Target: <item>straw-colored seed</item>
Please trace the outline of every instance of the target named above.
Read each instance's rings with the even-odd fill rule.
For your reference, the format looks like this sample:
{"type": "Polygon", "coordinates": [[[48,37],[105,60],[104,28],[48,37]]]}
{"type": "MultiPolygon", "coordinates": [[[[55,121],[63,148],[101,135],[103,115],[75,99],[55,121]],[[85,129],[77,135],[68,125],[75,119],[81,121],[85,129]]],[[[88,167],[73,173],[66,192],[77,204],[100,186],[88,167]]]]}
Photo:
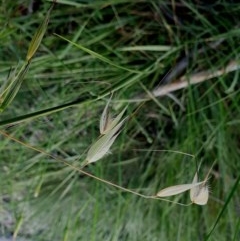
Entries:
{"type": "Polygon", "coordinates": [[[190,193],[190,198],[193,203],[200,205],[206,205],[208,201],[209,196],[209,192],[208,187],[207,185],[202,185],[195,187],[193,191],[191,190],[193,189],[189,190],[192,191],[192,195],[190,193]]]}
{"type": "Polygon", "coordinates": [[[193,180],[191,184],[185,184],[173,186],[168,187],[158,192],[156,196],[159,197],[166,197],[176,195],[184,192],[190,190],[190,198],[192,203],[199,205],[206,205],[208,201],[209,195],[209,189],[207,185],[208,178],[213,167],[215,163],[214,161],[209,171],[204,180],[204,181],[199,182],[198,179],[198,170],[195,174],[193,180]]]}
{"type": "Polygon", "coordinates": [[[105,135],[101,136],[90,148],[87,154],[86,161],[87,159],[87,164],[89,164],[97,161],[107,154],[109,152],[110,148],[116,139],[120,132],[120,130],[126,120],[126,118],[124,118],[121,122],[112,129],[108,131],[105,135]]]}
{"type": "Polygon", "coordinates": [[[125,112],[127,107],[124,108],[116,117],[117,118],[111,118],[111,116],[108,109],[109,109],[109,105],[112,97],[112,94],[106,105],[100,119],[100,124],[99,128],[100,130],[100,134],[104,135],[109,131],[113,129],[120,121],[123,116],[123,115],[125,112]]]}
{"type": "Polygon", "coordinates": [[[111,121],[110,115],[108,110],[109,106],[112,96],[112,94],[108,101],[101,116],[100,121],[100,127],[99,125],[100,132],[101,134],[105,134],[105,132],[106,132],[111,121]]]}
{"type": "MultiPolygon", "coordinates": [[[[206,183],[207,180],[206,177],[204,181],[201,185],[197,186],[194,187],[190,189],[190,198],[193,204],[194,203],[200,205],[206,205],[208,201],[209,196],[209,192],[208,187],[206,183]]],[[[198,178],[197,171],[196,173],[193,180],[193,184],[198,182],[198,178]]]]}
{"type": "Polygon", "coordinates": [[[164,189],[163,189],[157,193],[157,196],[160,197],[166,197],[176,195],[184,192],[189,190],[202,184],[204,182],[196,182],[198,183],[187,184],[177,185],[168,187],[164,189]]]}

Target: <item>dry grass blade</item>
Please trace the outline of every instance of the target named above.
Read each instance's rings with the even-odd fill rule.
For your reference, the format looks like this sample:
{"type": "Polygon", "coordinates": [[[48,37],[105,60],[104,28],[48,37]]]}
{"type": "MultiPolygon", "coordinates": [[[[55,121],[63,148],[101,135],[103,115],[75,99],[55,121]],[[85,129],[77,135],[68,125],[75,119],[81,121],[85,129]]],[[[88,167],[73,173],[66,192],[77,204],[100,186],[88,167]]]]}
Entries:
{"type": "Polygon", "coordinates": [[[30,61],[39,47],[40,44],[47,29],[47,28],[49,21],[51,12],[56,2],[56,0],[54,0],[46,15],[46,16],[43,21],[39,27],[37,31],[34,35],[29,46],[29,47],[26,58],[27,61],[30,61]]]}

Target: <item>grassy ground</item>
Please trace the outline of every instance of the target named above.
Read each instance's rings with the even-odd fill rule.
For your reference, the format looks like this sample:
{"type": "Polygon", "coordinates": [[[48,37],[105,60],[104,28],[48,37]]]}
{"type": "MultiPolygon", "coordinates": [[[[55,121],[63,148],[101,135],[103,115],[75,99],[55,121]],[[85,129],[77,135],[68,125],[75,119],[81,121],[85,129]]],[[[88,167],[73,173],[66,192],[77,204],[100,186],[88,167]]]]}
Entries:
{"type": "MultiPolygon", "coordinates": [[[[199,1],[113,0],[95,1],[59,0],[52,12],[48,28],[41,45],[33,59],[30,68],[18,93],[11,104],[1,113],[0,160],[0,237],[42,241],[65,240],[128,240],[132,241],[183,240],[240,240],[240,203],[239,192],[240,164],[239,159],[240,149],[239,38],[239,23],[240,5],[230,1],[199,1]],[[131,114],[141,105],[112,146],[110,155],[84,169],[94,175],[145,195],[153,195],[166,186],[192,182],[197,163],[203,162],[200,169],[201,180],[205,176],[214,161],[216,161],[210,180],[211,192],[208,204],[204,206],[193,205],[186,207],[158,200],[146,199],[113,187],[84,175],[58,160],[64,160],[78,168],[84,159],[87,149],[99,135],[99,119],[111,92],[115,92],[110,106],[116,114],[128,104],[127,114],[131,114]],[[166,86],[180,89],[157,96],[166,86]],[[183,89],[179,84],[181,79],[190,83],[183,89]],[[200,75],[202,82],[197,84],[193,81],[200,75]],[[226,66],[233,66],[234,71],[225,70],[226,66]],[[13,141],[7,134],[23,143],[13,141]],[[67,38],[71,43],[53,34],[67,38]],[[218,76],[210,79],[209,73],[218,76]],[[34,151],[29,145],[39,148],[34,151]],[[58,159],[52,159],[46,152],[58,159]]],[[[2,1],[0,5],[1,31],[0,68],[1,86],[5,83],[10,69],[20,65],[24,59],[31,39],[52,3],[45,1],[2,1]]],[[[189,203],[189,194],[182,194],[168,199],[183,203],[189,203]]]]}

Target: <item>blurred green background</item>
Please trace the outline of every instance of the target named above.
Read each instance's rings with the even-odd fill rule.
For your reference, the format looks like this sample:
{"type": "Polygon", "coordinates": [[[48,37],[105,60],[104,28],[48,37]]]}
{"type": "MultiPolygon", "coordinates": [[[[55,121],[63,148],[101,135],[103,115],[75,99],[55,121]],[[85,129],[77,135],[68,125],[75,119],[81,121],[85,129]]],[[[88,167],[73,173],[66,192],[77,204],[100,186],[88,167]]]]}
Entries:
{"type": "MultiPolygon", "coordinates": [[[[14,100],[0,115],[1,134],[0,141],[0,240],[50,241],[69,240],[110,240],[148,241],[171,240],[187,241],[198,240],[240,240],[240,199],[239,195],[240,161],[240,113],[239,48],[240,32],[239,26],[240,6],[236,1],[158,0],[58,0],[52,12],[46,33],[20,89],[14,100]],[[214,161],[217,161],[211,172],[209,183],[211,191],[207,206],[192,205],[187,207],[158,200],[146,199],[123,191],[85,176],[69,166],[49,156],[44,152],[80,167],[89,147],[99,136],[99,119],[112,91],[111,110],[116,114],[126,106],[129,116],[140,106],[111,148],[111,154],[83,169],[101,178],[146,195],[154,195],[164,187],[191,182],[198,164],[202,162],[199,173],[202,181],[214,161]],[[27,146],[12,140],[1,132],[6,133],[20,141],[43,150],[37,152],[27,146]],[[169,91],[160,97],[155,93],[169,87],[178,87],[178,91],[169,91]],[[184,80],[190,83],[183,89],[180,84],[184,80]],[[75,45],[58,37],[54,33],[72,41],[75,45]],[[98,54],[89,54],[82,46],[98,54]],[[201,83],[196,83],[197,78],[201,78],[201,83]]],[[[51,5],[51,1],[22,0],[14,1],[0,0],[0,86],[4,85],[10,72],[25,60],[30,41],[51,5]]],[[[168,199],[176,202],[189,203],[189,194],[185,193],[168,199]]]]}

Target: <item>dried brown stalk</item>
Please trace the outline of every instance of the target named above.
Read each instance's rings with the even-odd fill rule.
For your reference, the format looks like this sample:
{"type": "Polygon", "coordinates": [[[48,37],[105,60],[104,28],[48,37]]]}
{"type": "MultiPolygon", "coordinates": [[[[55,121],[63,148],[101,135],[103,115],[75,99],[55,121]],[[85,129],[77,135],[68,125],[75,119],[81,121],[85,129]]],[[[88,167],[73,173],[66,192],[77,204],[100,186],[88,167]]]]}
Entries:
{"type": "Polygon", "coordinates": [[[152,91],[152,94],[156,97],[164,96],[169,94],[174,91],[188,87],[190,85],[192,85],[200,83],[213,78],[218,77],[236,70],[240,69],[240,62],[234,60],[229,62],[229,64],[225,67],[221,69],[214,71],[202,71],[198,73],[188,76],[184,76],[182,77],[177,81],[173,83],[163,86],[158,87],[152,91]]]}

